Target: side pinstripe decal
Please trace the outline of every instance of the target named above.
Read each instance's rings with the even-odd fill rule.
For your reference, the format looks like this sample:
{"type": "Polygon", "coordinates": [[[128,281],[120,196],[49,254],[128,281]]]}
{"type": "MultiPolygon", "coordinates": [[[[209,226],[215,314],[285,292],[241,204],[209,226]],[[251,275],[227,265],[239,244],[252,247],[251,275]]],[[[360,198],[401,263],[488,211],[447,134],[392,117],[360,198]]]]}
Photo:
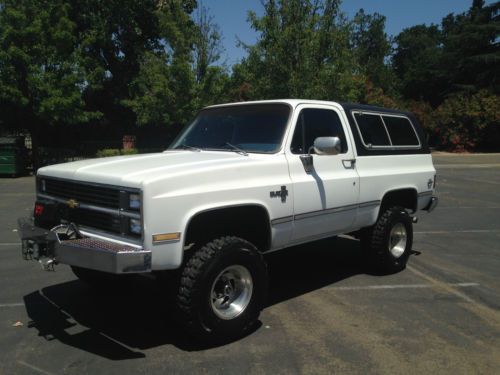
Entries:
{"type": "Polygon", "coordinates": [[[323,210],[313,211],[305,213],[278,218],[271,220],[271,225],[276,225],[299,220],[306,219],[312,217],[347,211],[356,209],[380,205],[381,201],[379,200],[373,200],[375,201],[364,202],[359,204],[355,204],[338,207],[323,210]]]}

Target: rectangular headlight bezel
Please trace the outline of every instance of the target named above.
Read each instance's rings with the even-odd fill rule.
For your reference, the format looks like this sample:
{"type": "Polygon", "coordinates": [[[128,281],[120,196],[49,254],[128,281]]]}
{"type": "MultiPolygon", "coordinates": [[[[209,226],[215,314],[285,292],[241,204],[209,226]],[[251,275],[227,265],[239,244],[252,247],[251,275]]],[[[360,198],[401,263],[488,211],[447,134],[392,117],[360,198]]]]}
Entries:
{"type": "Polygon", "coordinates": [[[138,191],[137,193],[129,193],[128,196],[128,208],[131,210],[139,211],[141,207],[141,195],[138,191]]]}
{"type": "Polygon", "coordinates": [[[133,235],[142,236],[142,223],[141,219],[129,218],[129,223],[128,227],[129,233],[133,235]]]}

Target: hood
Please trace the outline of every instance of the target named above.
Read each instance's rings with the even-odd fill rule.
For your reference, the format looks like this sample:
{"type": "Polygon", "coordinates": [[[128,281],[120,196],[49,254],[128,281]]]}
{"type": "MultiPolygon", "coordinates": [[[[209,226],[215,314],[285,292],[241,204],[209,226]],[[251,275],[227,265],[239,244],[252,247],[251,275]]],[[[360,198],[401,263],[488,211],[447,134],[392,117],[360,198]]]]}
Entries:
{"type": "Polygon", "coordinates": [[[232,152],[225,152],[207,151],[195,152],[187,150],[174,150],[160,153],[111,157],[85,160],[48,166],[38,170],[38,175],[44,176],[114,185],[140,188],[145,181],[167,176],[172,177],[179,174],[194,173],[203,170],[232,166],[237,167],[241,164],[245,164],[266,155],[253,155],[245,156],[232,152]]]}

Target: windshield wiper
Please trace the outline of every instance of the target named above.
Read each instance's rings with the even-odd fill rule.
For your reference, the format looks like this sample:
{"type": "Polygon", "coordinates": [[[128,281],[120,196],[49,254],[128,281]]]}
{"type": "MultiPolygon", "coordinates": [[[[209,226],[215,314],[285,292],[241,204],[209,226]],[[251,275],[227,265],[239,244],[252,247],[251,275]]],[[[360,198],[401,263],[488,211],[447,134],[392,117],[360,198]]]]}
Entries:
{"type": "Polygon", "coordinates": [[[197,152],[200,152],[201,150],[200,148],[192,146],[187,145],[183,143],[174,148],[177,149],[182,148],[197,152]]]}
{"type": "Polygon", "coordinates": [[[227,142],[224,144],[232,148],[232,150],[233,150],[239,154],[246,156],[248,156],[248,153],[245,151],[232,144],[228,142],[227,142]]]}

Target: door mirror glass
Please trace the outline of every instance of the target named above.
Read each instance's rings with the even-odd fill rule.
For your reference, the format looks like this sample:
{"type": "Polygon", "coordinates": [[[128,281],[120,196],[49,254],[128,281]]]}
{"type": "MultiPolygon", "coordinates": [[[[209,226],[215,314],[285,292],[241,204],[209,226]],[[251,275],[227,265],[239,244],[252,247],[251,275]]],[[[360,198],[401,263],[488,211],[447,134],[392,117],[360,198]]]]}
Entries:
{"type": "Polygon", "coordinates": [[[317,155],[336,155],[341,153],[342,149],[341,144],[341,140],[337,137],[319,137],[315,139],[313,147],[314,151],[317,155]]]}

